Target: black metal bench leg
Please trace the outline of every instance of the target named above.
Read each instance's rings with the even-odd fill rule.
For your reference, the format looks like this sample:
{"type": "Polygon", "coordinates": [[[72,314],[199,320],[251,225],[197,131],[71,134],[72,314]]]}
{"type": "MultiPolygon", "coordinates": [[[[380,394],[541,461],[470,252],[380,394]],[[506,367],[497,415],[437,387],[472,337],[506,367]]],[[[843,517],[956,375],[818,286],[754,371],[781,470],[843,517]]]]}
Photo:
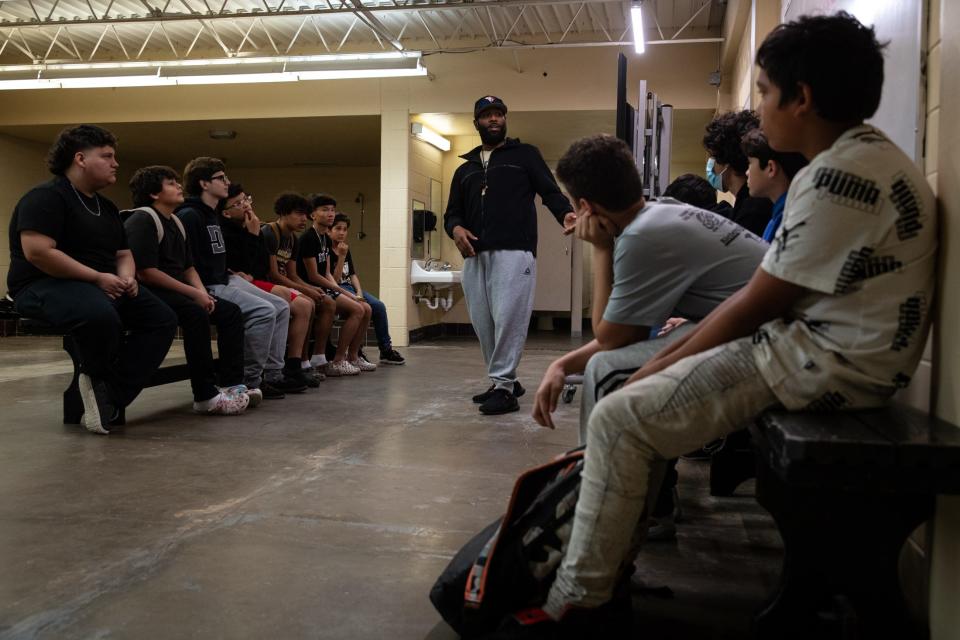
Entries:
{"type": "Polygon", "coordinates": [[[63,336],[63,348],[70,355],[73,366],[73,377],[69,385],[63,394],[63,420],[64,424],[80,424],[84,409],[79,390],[78,381],[80,370],[79,354],[77,352],[76,347],[70,334],[63,336]]]}
{"type": "Polygon", "coordinates": [[[756,454],[751,444],[749,434],[745,429],[734,433],[727,437],[723,447],[711,457],[710,478],[710,496],[727,497],[733,496],[738,486],[756,475],[756,454]]]}
{"type": "Polygon", "coordinates": [[[911,617],[903,598],[898,575],[898,559],[903,544],[914,529],[933,515],[935,499],[930,495],[873,495],[840,490],[790,487],[764,464],[758,469],[757,499],[774,517],[783,538],[785,557],[779,587],[769,602],[754,618],[758,638],[851,639],[888,637],[902,639],[920,637],[921,631],[911,617]]]}

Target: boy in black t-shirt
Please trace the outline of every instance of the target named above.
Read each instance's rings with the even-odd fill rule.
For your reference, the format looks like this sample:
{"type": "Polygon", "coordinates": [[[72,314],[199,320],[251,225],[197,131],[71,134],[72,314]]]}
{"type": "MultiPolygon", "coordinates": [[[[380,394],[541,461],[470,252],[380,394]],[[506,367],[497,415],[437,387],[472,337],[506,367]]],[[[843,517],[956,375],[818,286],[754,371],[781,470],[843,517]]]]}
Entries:
{"type": "Polygon", "coordinates": [[[19,314],[51,323],[69,332],[78,348],[81,371],[78,382],[84,408],[83,422],[89,431],[105,435],[121,409],[131,403],[161,364],[171,344],[177,325],[175,314],[135,279],[135,265],[116,205],[96,192],[116,182],[116,138],[108,131],[88,124],[62,130],[48,155],[48,168],[56,177],[24,194],[14,209],[9,230],[11,262],[8,274],[8,290],[19,314]]]}
{"type": "Polygon", "coordinates": [[[377,366],[360,357],[360,352],[371,317],[371,310],[356,293],[346,291],[331,276],[331,241],[327,233],[336,213],[336,201],[328,194],[315,194],[311,198],[313,225],[303,234],[297,266],[303,278],[324,290],[335,299],[337,312],[344,317],[334,361],[326,366],[327,375],[355,375],[362,371],[374,371],[377,366]]]}
{"type": "Polygon", "coordinates": [[[346,240],[351,220],[346,214],[339,212],[334,216],[334,222],[328,233],[333,242],[331,262],[335,263],[333,267],[333,277],[343,289],[362,298],[371,310],[371,316],[378,342],[381,364],[403,365],[405,360],[392,346],[392,342],[389,332],[386,308],[383,302],[367,291],[363,290],[346,240]]]}
{"type": "Polygon", "coordinates": [[[242,413],[249,404],[249,398],[243,385],[243,316],[237,305],[225,300],[218,300],[208,293],[193,265],[184,228],[173,212],[184,200],[178,174],[171,168],[163,166],[148,166],[135,172],[129,184],[136,209],[130,212],[125,222],[130,247],[136,262],[138,279],[151,287],[155,294],[175,311],[181,327],[194,400],[193,409],[199,413],[229,415],[242,413]],[[221,383],[227,388],[222,391],[217,388],[211,344],[210,323],[217,325],[217,334],[221,383]]]}
{"type": "Polygon", "coordinates": [[[309,202],[301,195],[294,193],[283,193],[275,199],[274,210],[278,218],[276,222],[263,225],[261,232],[268,251],[268,261],[267,278],[271,283],[285,287],[296,293],[291,302],[291,328],[285,367],[291,371],[310,371],[305,380],[316,386],[308,356],[307,334],[312,324],[317,347],[322,349],[333,323],[336,306],[332,298],[322,290],[301,280],[295,267],[299,244],[296,233],[304,230],[310,210],[309,202]]]}

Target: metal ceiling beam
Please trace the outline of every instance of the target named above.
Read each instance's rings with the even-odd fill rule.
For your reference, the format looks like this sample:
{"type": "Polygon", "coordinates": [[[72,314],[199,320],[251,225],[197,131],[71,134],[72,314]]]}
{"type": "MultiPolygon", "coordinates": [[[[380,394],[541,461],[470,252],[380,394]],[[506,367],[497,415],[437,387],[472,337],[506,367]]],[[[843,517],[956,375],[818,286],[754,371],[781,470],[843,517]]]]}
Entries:
{"type": "MultiPolygon", "coordinates": [[[[468,46],[457,48],[447,48],[439,50],[422,49],[420,53],[433,55],[439,53],[458,53],[478,51],[488,49],[518,50],[523,49],[549,49],[603,47],[611,46],[622,47],[633,47],[635,43],[631,40],[614,41],[575,42],[533,43],[515,43],[499,45],[494,44],[486,45],[468,46]]],[[[661,40],[649,40],[644,43],[650,45],[721,43],[725,40],[720,37],[711,37],[709,38],[684,38],[661,40]]]]}
{"type": "Polygon", "coordinates": [[[63,16],[64,20],[57,19],[43,20],[36,11],[34,0],[7,0],[7,6],[14,2],[24,2],[33,10],[35,18],[18,22],[7,21],[7,25],[23,27],[55,27],[65,25],[88,25],[150,23],[158,21],[210,21],[248,18],[252,19],[283,18],[318,15],[355,14],[360,10],[365,14],[388,13],[409,13],[473,9],[480,8],[535,7],[555,5],[605,4],[609,3],[620,4],[619,0],[494,0],[474,2],[455,0],[440,3],[373,6],[361,4],[360,0],[353,0],[356,5],[361,5],[362,9],[345,4],[323,8],[300,9],[292,11],[232,11],[214,11],[205,0],[206,13],[197,12],[181,1],[191,13],[179,13],[165,12],[144,2],[151,15],[119,17],[110,17],[105,13],[99,17],[79,19],[63,16]]]}

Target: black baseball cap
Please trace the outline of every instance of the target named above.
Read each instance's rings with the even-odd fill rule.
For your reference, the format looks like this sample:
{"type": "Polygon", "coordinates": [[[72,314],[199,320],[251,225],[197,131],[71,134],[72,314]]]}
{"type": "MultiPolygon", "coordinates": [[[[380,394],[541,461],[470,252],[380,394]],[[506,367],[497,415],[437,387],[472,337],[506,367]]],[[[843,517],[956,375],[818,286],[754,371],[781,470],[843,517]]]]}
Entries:
{"type": "Polygon", "coordinates": [[[474,109],[474,116],[476,120],[483,112],[491,108],[499,108],[505,115],[507,112],[507,107],[501,99],[497,97],[488,95],[483,97],[476,101],[474,109]]]}

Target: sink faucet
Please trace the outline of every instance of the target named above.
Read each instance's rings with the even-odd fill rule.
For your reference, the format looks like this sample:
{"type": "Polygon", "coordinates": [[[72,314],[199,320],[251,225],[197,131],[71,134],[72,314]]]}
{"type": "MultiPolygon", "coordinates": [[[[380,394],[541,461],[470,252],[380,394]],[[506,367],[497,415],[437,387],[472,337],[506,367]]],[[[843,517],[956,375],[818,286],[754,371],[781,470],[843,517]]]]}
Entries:
{"type": "Polygon", "coordinates": [[[424,271],[430,271],[434,270],[434,267],[438,266],[440,262],[439,259],[430,258],[425,261],[424,266],[424,271]]]}

